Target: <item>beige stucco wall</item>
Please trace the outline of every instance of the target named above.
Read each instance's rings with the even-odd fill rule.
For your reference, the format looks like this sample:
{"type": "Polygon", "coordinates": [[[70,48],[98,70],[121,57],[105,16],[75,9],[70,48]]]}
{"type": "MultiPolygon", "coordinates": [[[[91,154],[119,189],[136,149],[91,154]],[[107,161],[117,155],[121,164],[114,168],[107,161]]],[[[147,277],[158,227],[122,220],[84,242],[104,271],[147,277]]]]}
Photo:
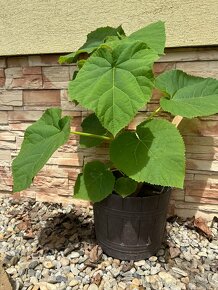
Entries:
{"type": "Polygon", "coordinates": [[[161,0],[86,0],[72,1],[66,0],[24,0],[20,1],[12,0],[0,0],[0,55],[8,55],[31,54],[63,52],[67,52],[72,51],[79,47],[84,42],[86,34],[97,27],[106,25],[115,26],[122,24],[127,33],[129,33],[151,22],[162,20],[166,22],[167,34],[167,47],[210,45],[218,44],[218,0],[161,0]]]}

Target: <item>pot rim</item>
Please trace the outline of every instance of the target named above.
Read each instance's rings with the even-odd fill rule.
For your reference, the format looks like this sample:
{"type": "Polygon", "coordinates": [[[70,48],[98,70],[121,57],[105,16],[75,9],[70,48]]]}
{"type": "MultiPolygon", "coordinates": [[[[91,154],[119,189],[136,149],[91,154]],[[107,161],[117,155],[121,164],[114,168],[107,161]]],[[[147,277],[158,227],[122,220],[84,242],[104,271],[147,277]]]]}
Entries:
{"type": "Polygon", "coordinates": [[[117,199],[128,200],[133,199],[131,200],[135,199],[135,200],[139,199],[143,199],[143,200],[151,198],[156,198],[162,196],[167,193],[169,193],[172,189],[172,187],[162,187],[165,189],[161,192],[153,195],[143,196],[131,196],[123,197],[118,194],[114,192],[113,192],[104,199],[106,199],[110,197],[110,198],[117,199]]]}

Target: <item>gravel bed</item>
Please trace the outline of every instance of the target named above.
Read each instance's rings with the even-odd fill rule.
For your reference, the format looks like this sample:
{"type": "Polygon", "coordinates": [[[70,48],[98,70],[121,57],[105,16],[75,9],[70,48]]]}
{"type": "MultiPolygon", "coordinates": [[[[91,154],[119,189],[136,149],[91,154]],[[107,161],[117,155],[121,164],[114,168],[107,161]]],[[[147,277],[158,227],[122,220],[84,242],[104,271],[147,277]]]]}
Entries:
{"type": "Polygon", "coordinates": [[[193,290],[218,289],[218,254],[217,221],[211,226],[212,236],[211,241],[194,230],[187,228],[186,224],[176,220],[167,223],[167,235],[162,247],[156,255],[148,259],[135,262],[120,261],[103,254],[101,248],[96,244],[94,232],[92,207],[80,208],[73,205],[62,207],[61,205],[28,201],[17,201],[12,198],[0,198],[0,260],[9,275],[16,290],[67,290],[86,289],[90,290],[105,289],[121,290],[126,289],[132,290],[143,289],[160,289],[173,290],[188,289],[193,290]]]}

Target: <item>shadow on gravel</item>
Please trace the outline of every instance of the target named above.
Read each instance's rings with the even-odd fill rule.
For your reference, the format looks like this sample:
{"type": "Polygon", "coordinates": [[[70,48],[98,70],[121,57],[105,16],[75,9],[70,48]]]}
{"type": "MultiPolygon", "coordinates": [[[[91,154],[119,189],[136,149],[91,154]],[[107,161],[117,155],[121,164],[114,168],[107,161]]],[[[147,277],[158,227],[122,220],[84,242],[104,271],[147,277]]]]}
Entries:
{"type": "Polygon", "coordinates": [[[39,247],[46,251],[53,250],[63,250],[66,255],[68,253],[65,251],[71,251],[80,247],[80,243],[89,244],[95,244],[95,234],[94,229],[93,220],[91,216],[87,216],[82,212],[76,212],[72,211],[66,214],[62,213],[56,215],[47,219],[45,226],[42,228],[38,234],[39,247]]]}

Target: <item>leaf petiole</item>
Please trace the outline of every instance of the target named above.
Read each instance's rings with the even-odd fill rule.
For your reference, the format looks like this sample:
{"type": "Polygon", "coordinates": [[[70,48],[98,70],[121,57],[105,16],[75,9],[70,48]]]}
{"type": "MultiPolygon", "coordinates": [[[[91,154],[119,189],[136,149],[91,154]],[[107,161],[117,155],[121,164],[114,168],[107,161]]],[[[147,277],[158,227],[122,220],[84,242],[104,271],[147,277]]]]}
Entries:
{"type": "Polygon", "coordinates": [[[101,135],[98,135],[84,132],[76,131],[72,131],[69,133],[74,134],[87,137],[102,139],[104,140],[111,141],[113,140],[113,138],[101,135]]]}
{"type": "Polygon", "coordinates": [[[161,107],[158,107],[155,111],[150,114],[150,116],[145,120],[147,121],[151,119],[153,119],[154,116],[158,114],[161,109],[161,107]]]}

